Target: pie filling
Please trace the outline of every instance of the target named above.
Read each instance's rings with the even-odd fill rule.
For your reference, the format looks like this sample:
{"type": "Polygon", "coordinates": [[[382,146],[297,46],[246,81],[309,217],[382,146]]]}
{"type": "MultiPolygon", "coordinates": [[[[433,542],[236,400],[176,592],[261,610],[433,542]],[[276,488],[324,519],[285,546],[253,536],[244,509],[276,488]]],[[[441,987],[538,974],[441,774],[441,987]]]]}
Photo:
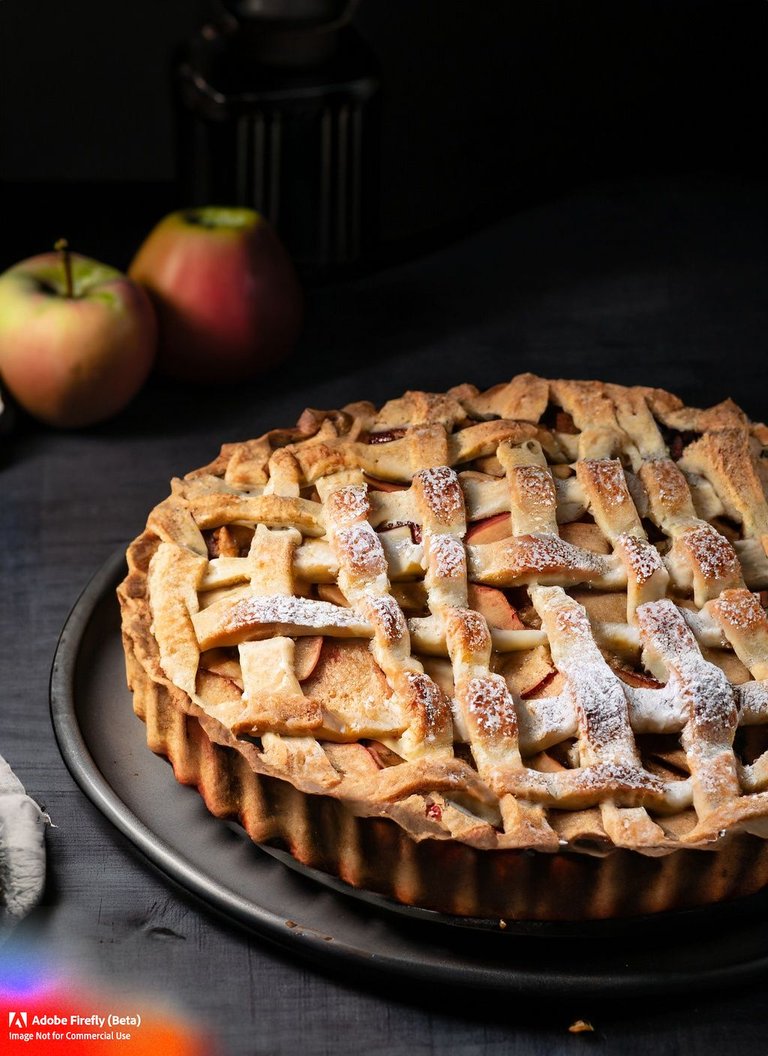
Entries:
{"type": "MultiPolygon", "coordinates": [[[[768,516],[763,453],[768,433],[729,400],[705,411],[689,407],[663,390],[519,376],[484,393],[467,384],[441,394],[410,392],[380,408],[361,402],[333,412],[306,411],[296,427],[225,447],[214,463],[173,482],[172,495],[151,512],[146,529],[129,550],[129,574],[120,589],[129,676],[139,714],[175,713],[198,721],[203,738],[231,750],[214,756],[226,784],[228,767],[288,783],[299,797],[331,798],[352,819],[385,819],[397,826],[400,858],[415,840],[442,862],[453,844],[478,859],[496,851],[539,851],[551,863],[633,851],[632,861],[728,847],[768,833],[768,516]]],[[[385,876],[378,887],[408,901],[423,901],[424,877],[405,893],[385,876]]],[[[486,886],[467,912],[498,909],[486,886]]],[[[234,797],[228,812],[242,815],[248,806],[234,797]]],[[[183,770],[165,740],[159,746],[183,770]]],[[[555,914],[538,896],[542,916],[555,914]]]]}

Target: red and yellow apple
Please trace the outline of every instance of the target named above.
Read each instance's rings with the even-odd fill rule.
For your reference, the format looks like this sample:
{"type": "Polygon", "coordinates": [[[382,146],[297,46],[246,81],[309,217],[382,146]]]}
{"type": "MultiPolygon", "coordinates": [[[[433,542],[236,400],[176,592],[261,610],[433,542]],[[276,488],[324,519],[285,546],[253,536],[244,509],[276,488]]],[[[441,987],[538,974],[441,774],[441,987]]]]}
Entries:
{"type": "Polygon", "coordinates": [[[62,249],[62,253],[45,253],[16,264],[0,276],[0,377],[20,405],[36,418],[58,427],[79,427],[102,421],[122,409],[141,388],[153,364],[156,348],[156,320],[146,292],[116,269],[62,249]]]}
{"type": "Polygon", "coordinates": [[[164,218],[148,236],[129,267],[129,275],[146,288],[157,310],[160,332],[158,366],[166,374],[186,380],[211,383],[250,379],[280,362],[292,351],[300,331],[302,319],[302,294],[290,259],[270,224],[256,212],[245,208],[208,206],[177,211],[164,218]]]}

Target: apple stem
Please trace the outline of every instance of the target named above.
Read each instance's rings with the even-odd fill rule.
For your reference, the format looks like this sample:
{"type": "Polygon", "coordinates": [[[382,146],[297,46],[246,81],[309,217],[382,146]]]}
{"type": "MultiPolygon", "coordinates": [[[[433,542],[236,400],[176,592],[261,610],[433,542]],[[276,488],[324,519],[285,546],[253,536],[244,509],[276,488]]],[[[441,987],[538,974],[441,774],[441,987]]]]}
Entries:
{"type": "Polygon", "coordinates": [[[54,249],[60,253],[65,277],[65,296],[68,298],[74,298],[74,292],[71,261],[71,255],[67,239],[61,238],[54,244],[54,249]]]}

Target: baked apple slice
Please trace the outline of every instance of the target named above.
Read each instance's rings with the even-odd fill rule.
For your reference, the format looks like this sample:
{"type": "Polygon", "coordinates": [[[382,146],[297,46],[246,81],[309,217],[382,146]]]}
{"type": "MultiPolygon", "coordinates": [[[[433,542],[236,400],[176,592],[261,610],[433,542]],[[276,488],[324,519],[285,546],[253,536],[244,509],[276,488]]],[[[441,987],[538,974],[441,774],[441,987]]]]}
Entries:
{"type": "Polygon", "coordinates": [[[468,588],[468,604],[482,614],[490,626],[500,629],[513,630],[524,630],[525,626],[501,590],[491,587],[469,583],[468,588]]]}
{"type": "Polygon", "coordinates": [[[510,513],[501,513],[484,519],[473,524],[469,528],[466,535],[466,541],[476,545],[494,542],[507,538],[512,535],[510,513]]]}
{"type": "Polygon", "coordinates": [[[302,682],[311,676],[320,658],[324,640],[322,635],[316,636],[301,636],[296,638],[294,649],[294,671],[297,681],[302,682]]]}

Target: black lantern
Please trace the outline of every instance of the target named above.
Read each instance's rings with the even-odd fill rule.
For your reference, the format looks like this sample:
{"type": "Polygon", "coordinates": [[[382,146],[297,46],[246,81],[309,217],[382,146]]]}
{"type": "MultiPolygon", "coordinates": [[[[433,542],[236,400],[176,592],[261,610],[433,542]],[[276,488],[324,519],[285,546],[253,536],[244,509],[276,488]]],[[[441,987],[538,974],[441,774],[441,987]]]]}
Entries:
{"type": "Polygon", "coordinates": [[[191,40],[177,72],[181,111],[179,173],[184,204],[234,204],[254,207],[273,223],[299,266],[306,272],[326,272],[352,268],[370,254],[374,243],[378,203],[378,76],[376,60],[350,21],[358,0],[220,0],[215,16],[191,40]]]}

